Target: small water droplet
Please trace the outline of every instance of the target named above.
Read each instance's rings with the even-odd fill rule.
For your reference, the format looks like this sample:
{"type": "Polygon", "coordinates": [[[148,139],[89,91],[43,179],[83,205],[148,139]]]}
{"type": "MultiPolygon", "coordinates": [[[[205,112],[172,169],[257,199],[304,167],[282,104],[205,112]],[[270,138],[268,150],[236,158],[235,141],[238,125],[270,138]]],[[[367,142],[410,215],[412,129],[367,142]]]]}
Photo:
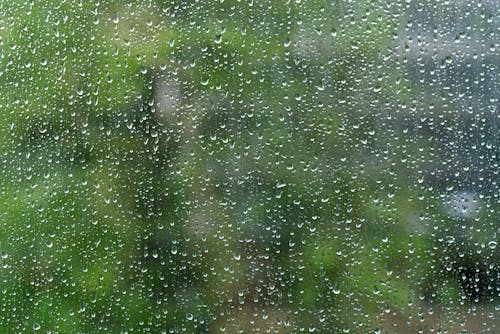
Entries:
{"type": "Polygon", "coordinates": [[[171,254],[176,255],[178,251],[177,247],[175,246],[174,245],[171,249],[171,254]]]}

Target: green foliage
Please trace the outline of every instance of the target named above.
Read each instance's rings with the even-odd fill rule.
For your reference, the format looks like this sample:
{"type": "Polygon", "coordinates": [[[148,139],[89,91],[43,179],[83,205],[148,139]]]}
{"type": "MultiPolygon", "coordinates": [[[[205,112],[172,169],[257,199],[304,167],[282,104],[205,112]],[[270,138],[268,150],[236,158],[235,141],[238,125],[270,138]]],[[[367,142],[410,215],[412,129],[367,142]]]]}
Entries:
{"type": "Polygon", "coordinates": [[[389,4],[379,1],[344,2],[210,1],[141,1],[8,1],[1,3],[0,100],[0,192],[1,308],[0,323],[4,333],[32,331],[103,333],[147,332],[198,333],[246,330],[273,325],[281,334],[293,327],[330,333],[332,329],[365,333],[381,323],[381,313],[390,308],[408,316],[415,305],[460,303],[466,294],[470,300],[493,301],[498,252],[491,242],[499,198],[486,196],[477,216],[461,219],[472,235],[457,246],[439,244],[453,233],[453,220],[443,207],[443,190],[420,179],[442,146],[419,133],[408,141],[405,126],[380,124],[384,112],[360,112],[360,108],[383,109],[396,114],[424,91],[405,70],[391,50],[402,23],[389,4]],[[477,268],[483,281],[476,292],[457,282],[457,275],[438,276],[445,266],[468,275],[477,268]],[[267,316],[252,317],[263,309],[267,316]],[[471,226],[481,219],[481,229],[471,226]]]}

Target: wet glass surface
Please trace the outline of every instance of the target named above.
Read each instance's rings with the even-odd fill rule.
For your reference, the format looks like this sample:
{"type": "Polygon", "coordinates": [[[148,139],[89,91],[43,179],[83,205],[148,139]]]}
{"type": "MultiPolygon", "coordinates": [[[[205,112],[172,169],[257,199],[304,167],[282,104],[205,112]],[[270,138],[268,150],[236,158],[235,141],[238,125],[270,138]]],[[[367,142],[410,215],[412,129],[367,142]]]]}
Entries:
{"type": "Polygon", "coordinates": [[[111,1],[30,1],[0,0],[0,332],[4,333],[498,333],[499,285],[498,221],[499,213],[499,3],[495,1],[256,1],[225,0],[211,1],[111,1]]]}

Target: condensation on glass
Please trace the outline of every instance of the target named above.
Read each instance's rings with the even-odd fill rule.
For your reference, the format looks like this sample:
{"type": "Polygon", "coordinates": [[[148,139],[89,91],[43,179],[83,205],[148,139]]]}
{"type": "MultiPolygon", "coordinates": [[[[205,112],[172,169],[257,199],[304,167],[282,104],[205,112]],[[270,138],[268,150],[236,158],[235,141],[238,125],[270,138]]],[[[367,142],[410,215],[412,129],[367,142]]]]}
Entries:
{"type": "Polygon", "coordinates": [[[493,333],[499,332],[499,170],[499,2],[494,0],[357,1],[253,0],[184,1],[166,0],[35,1],[7,0],[0,2],[0,332],[5,333],[493,333]]]}

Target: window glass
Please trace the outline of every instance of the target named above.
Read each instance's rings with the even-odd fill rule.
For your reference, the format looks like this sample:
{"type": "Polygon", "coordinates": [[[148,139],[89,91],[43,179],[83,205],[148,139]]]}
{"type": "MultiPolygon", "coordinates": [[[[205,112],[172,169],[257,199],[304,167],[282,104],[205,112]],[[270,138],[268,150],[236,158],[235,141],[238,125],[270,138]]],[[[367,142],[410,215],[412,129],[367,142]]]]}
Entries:
{"type": "Polygon", "coordinates": [[[195,0],[59,0],[5,0],[0,2],[0,323],[1,333],[362,333],[498,333],[499,287],[498,249],[499,207],[499,1],[431,0],[417,1],[195,0]]]}

